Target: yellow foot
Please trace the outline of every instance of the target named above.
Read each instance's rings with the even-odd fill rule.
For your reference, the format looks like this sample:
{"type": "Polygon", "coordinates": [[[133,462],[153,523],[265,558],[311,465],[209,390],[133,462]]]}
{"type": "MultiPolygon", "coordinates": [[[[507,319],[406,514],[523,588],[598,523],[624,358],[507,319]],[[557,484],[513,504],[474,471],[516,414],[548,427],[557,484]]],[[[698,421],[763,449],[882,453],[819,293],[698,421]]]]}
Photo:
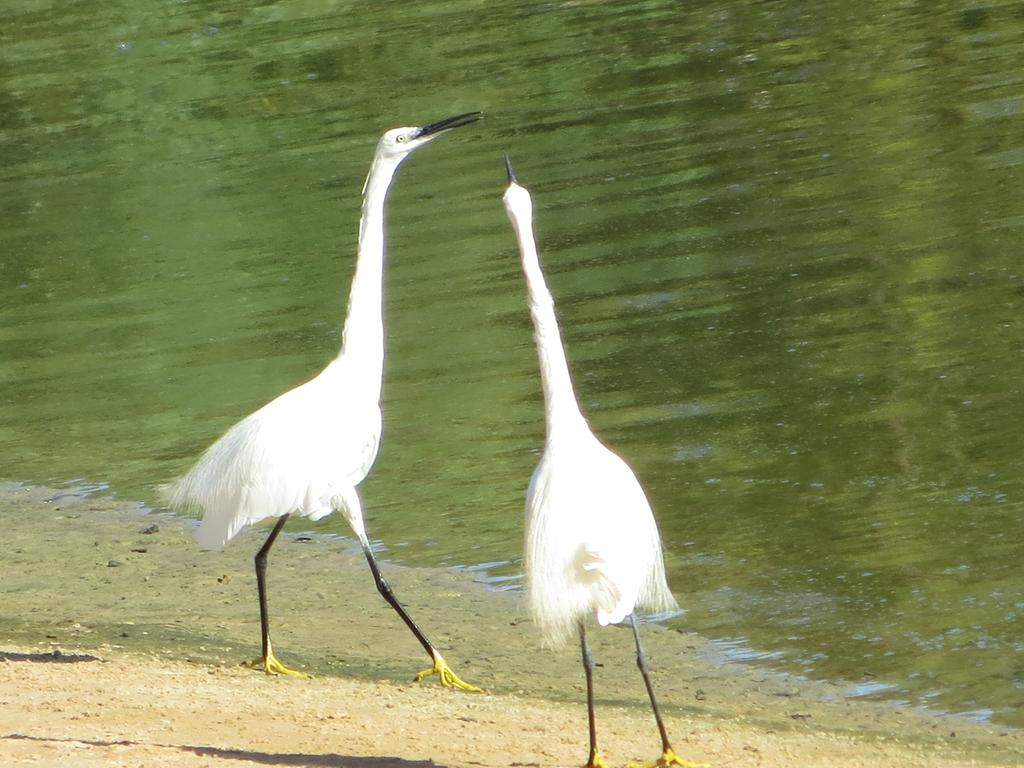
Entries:
{"type": "Polygon", "coordinates": [[[669,766],[675,766],[679,768],[710,768],[709,763],[696,762],[685,760],[676,755],[673,750],[669,747],[656,762],[650,763],[631,762],[627,764],[627,768],[666,768],[669,766]]]}
{"type": "Polygon", "coordinates": [[[305,679],[311,678],[309,674],[289,668],[279,661],[268,644],[268,650],[266,656],[247,662],[243,662],[242,666],[255,669],[261,669],[270,674],[285,675],[305,679]]]}
{"type": "Polygon", "coordinates": [[[609,768],[608,764],[607,764],[599,753],[595,753],[584,768],[609,768]]]}
{"type": "Polygon", "coordinates": [[[420,672],[415,676],[415,681],[418,682],[434,674],[438,674],[441,684],[445,687],[458,689],[473,692],[483,692],[483,689],[465,682],[456,675],[447,664],[439,652],[435,650],[433,654],[434,658],[434,663],[433,667],[420,672]]]}

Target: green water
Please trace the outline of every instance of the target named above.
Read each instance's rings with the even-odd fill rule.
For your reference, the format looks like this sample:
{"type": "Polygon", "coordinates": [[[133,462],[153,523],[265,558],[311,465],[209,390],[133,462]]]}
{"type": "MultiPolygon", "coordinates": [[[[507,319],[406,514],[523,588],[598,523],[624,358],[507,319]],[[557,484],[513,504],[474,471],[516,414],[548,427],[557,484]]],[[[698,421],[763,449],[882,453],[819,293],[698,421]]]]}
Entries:
{"type": "MultiPolygon", "coordinates": [[[[60,6],[22,0],[6,11],[0,30],[0,478],[86,487],[147,502],[236,419],[317,372],[336,353],[353,261],[361,186],[376,139],[384,129],[479,108],[487,120],[437,141],[403,166],[391,195],[386,293],[388,348],[382,453],[362,489],[370,531],[393,560],[471,568],[499,585],[518,584],[522,497],[544,435],[539,384],[515,245],[501,205],[504,150],[535,197],[539,238],[581,401],[596,431],[631,462],[650,493],[666,543],[670,580],[687,614],[672,621],[714,638],[729,655],[839,683],[848,695],[877,695],[1024,726],[1024,487],[1020,478],[1024,283],[1024,17],[1018,5],[779,3],[566,2],[162,4],[77,2],[60,6]]],[[[344,533],[342,521],[328,519],[318,529],[344,533]]]]}

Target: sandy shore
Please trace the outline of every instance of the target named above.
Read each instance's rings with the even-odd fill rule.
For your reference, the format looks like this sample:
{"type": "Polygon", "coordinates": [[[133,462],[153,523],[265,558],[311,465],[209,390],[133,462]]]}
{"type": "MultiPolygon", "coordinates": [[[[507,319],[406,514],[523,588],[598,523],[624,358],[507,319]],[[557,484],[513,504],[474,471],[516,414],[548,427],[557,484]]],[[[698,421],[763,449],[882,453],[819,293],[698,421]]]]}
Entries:
{"type": "MultiPolygon", "coordinates": [[[[489,689],[485,695],[449,691],[432,682],[408,682],[427,658],[375,593],[360,554],[344,541],[281,540],[274,551],[270,576],[276,647],[285,662],[314,673],[312,680],[269,677],[237,666],[256,653],[259,633],[250,561],[262,532],[247,533],[221,553],[201,553],[191,542],[185,521],[140,513],[128,504],[60,495],[45,489],[0,489],[0,515],[7,540],[0,594],[0,766],[396,766],[575,766],[586,761],[586,723],[580,670],[574,649],[541,651],[518,594],[489,591],[463,574],[438,569],[386,568],[394,589],[461,676],[489,689]]],[[[651,627],[646,632],[655,678],[677,753],[718,766],[951,766],[1024,764],[1024,737],[1017,731],[842,696],[842,690],[719,661],[701,638],[651,627]]],[[[610,765],[657,757],[658,740],[632,660],[628,633],[613,629],[594,633],[601,747],[610,765]]]]}

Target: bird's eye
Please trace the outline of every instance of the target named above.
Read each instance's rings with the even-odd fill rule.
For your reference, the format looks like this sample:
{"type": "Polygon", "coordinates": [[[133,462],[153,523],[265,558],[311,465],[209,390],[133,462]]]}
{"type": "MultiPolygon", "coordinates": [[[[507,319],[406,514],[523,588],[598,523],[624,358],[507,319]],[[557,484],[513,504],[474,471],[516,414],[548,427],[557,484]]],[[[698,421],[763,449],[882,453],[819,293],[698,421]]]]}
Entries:
{"type": "Polygon", "coordinates": [[[407,139],[406,135],[402,134],[397,137],[396,141],[399,143],[405,143],[407,139]]]}

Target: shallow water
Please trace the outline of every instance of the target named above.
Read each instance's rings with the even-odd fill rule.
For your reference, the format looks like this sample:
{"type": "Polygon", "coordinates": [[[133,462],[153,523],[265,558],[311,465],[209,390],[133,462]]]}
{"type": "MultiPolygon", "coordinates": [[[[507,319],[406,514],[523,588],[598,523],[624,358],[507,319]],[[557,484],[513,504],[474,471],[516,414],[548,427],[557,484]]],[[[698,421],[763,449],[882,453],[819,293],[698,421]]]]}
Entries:
{"type": "MultiPolygon", "coordinates": [[[[851,15],[842,4],[674,3],[508,3],[490,10],[430,1],[403,9],[314,2],[226,7],[78,4],[62,9],[25,1],[0,28],[0,477],[82,486],[146,502],[234,420],[314,373],[336,353],[352,264],[361,185],[376,138],[384,128],[481,108],[487,121],[439,141],[403,166],[390,201],[384,443],[374,472],[361,488],[371,532],[392,560],[467,568],[502,587],[518,584],[522,496],[544,432],[536,364],[513,240],[501,206],[504,150],[535,195],[540,243],[581,401],[596,431],[631,462],[649,491],[663,534],[672,584],[687,614],[671,621],[718,640],[732,657],[846,683],[852,695],[882,696],[1024,725],[1023,600],[1019,416],[1024,368],[1022,226],[1024,19],[1015,5],[999,3],[948,12],[907,5],[851,15]]],[[[319,530],[344,532],[342,520],[327,520],[319,530]]]]}

